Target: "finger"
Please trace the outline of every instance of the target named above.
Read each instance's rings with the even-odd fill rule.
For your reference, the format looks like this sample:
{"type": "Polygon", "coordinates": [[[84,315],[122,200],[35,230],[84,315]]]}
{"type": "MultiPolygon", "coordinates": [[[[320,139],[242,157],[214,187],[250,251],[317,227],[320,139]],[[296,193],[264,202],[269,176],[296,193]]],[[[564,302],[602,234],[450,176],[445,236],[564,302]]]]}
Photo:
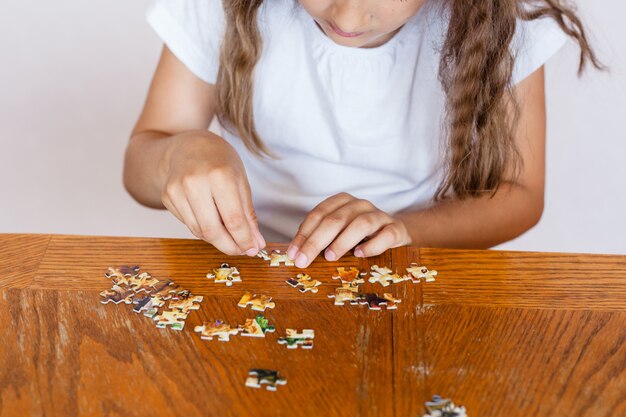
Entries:
{"type": "Polygon", "coordinates": [[[403,242],[401,238],[401,231],[397,223],[392,223],[385,226],[370,239],[362,244],[355,247],[354,255],[358,257],[369,257],[379,255],[388,249],[403,246],[403,242]]]}
{"type": "Polygon", "coordinates": [[[329,214],[337,210],[354,199],[354,197],[346,193],[340,193],[324,200],[314,208],[311,211],[300,226],[294,238],[287,249],[287,253],[291,258],[295,258],[297,253],[298,253],[307,239],[319,225],[322,220],[329,214]]]}
{"type": "Polygon", "coordinates": [[[213,194],[213,198],[223,224],[234,241],[243,252],[250,256],[255,256],[259,250],[255,237],[243,207],[243,202],[240,191],[232,189],[235,188],[231,185],[230,187],[221,188],[216,188],[213,194]]]}
{"type": "Polygon", "coordinates": [[[169,210],[173,212],[177,211],[179,220],[185,224],[194,236],[199,237],[197,238],[202,239],[201,234],[200,228],[188,202],[185,196],[181,193],[173,196],[174,197],[170,201],[172,204],[172,209],[169,210]]]}
{"type": "Polygon", "coordinates": [[[373,206],[367,200],[352,200],[335,211],[330,213],[321,220],[315,230],[304,240],[300,249],[295,258],[295,262],[296,266],[303,268],[309,265],[312,260],[325,248],[360,214],[371,210],[373,206]]]}
{"type": "Polygon", "coordinates": [[[249,223],[259,250],[265,248],[266,244],[265,240],[259,230],[257,218],[256,214],[252,200],[251,191],[249,184],[245,179],[244,182],[241,195],[243,202],[244,211],[249,223]]]}
{"type": "Polygon", "coordinates": [[[200,238],[210,243],[223,253],[231,256],[242,255],[242,250],[234,241],[231,236],[222,223],[213,199],[207,189],[206,192],[196,193],[190,197],[190,205],[199,226],[200,238]]]}
{"type": "Polygon", "coordinates": [[[374,234],[393,221],[385,212],[367,212],[356,216],[353,220],[326,249],[324,255],[327,261],[334,261],[342,257],[350,250],[359,244],[365,238],[374,234]]]}

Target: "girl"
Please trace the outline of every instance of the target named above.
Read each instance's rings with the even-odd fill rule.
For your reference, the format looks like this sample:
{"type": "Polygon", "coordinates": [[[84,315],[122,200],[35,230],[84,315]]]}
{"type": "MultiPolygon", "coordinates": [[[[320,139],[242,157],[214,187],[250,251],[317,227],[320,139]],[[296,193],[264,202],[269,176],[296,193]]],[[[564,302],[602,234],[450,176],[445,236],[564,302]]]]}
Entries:
{"type": "Polygon", "coordinates": [[[265,237],[272,241],[290,241],[288,252],[298,267],[306,267],[322,251],[329,262],[353,249],[356,257],[372,256],[401,245],[486,248],[516,237],[537,223],[543,211],[545,114],[543,63],[562,46],[568,35],[581,47],[580,69],[588,61],[599,67],[577,16],[559,0],[156,0],[147,19],[165,43],[143,110],[126,150],[125,187],[143,205],[168,209],[195,234],[229,255],[254,255],[265,246],[265,237]],[[223,127],[219,136],[207,130],[215,115],[223,127]]]}

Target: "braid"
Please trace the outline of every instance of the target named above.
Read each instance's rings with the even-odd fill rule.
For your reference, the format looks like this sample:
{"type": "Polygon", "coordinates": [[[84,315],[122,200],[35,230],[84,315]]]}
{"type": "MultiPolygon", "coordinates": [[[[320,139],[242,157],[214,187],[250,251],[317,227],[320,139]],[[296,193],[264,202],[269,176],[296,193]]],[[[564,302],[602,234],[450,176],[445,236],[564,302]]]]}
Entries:
{"type": "Polygon", "coordinates": [[[220,65],[217,78],[217,115],[221,124],[230,130],[235,130],[243,140],[246,146],[254,153],[258,155],[264,154],[270,156],[272,155],[256,131],[253,115],[253,76],[254,68],[260,57],[262,46],[261,38],[256,20],[257,12],[264,0],[224,0],[223,4],[227,23],[226,32],[221,46],[220,65]]]}

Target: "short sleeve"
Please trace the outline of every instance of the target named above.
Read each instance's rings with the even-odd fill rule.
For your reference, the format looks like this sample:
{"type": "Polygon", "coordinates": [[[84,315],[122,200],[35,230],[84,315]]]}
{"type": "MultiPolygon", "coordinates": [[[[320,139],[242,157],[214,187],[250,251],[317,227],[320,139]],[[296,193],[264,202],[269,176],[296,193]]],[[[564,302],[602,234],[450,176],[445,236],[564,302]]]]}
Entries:
{"type": "Polygon", "coordinates": [[[225,26],[225,18],[221,0],[155,0],[146,13],[146,20],[171,51],[191,72],[204,81],[210,84],[215,84],[219,67],[220,48],[225,26]]]}
{"type": "Polygon", "coordinates": [[[530,21],[520,21],[518,25],[512,45],[515,61],[512,77],[512,83],[516,84],[523,80],[543,65],[562,48],[568,38],[556,22],[551,18],[546,17],[530,21]]]}

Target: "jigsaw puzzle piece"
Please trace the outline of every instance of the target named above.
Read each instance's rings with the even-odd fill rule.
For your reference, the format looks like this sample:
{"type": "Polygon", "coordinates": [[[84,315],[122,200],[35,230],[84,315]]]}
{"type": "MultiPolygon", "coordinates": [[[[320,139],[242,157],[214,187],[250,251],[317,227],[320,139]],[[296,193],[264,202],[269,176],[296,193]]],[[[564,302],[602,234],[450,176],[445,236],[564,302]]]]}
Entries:
{"type": "Polygon", "coordinates": [[[239,272],[236,267],[230,267],[228,263],[223,263],[220,268],[213,269],[213,273],[206,274],[206,278],[213,279],[215,283],[224,283],[228,286],[232,286],[234,282],[242,282],[240,275],[239,277],[239,272]]]}
{"type": "Polygon", "coordinates": [[[358,268],[352,267],[348,268],[342,267],[337,267],[337,275],[333,275],[332,279],[340,279],[342,284],[351,284],[352,286],[356,286],[365,282],[362,276],[366,275],[366,272],[361,272],[358,268]]]}
{"type": "Polygon", "coordinates": [[[220,320],[216,320],[214,324],[204,323],[200,326],[196,326],[193,331],[199,333],[202,340],[213,340],[214,337],[217,337],[219,341],[230,341],[230,335],[236,335],[241,330],[238,328],[233,328],[220,320]]]}
{"type": "Polygon", "coordinates": [[[178,293],[180,287],[171,280],[167,278],[166,280],[162,280],[152,285],[152,294],[161,296],[163,300],[168,300],[178,293]]]}
{"type": "Polygon", "coordinates": [[[406,276],[401,276],[396,273],[392,273],[392,270],[386,267],[380,267],[375,265],[371,267],[370,275],[372,276],[367,280],[371,283],[375,283],[378,282],[384,287],[388,286],[392,283],[397,283],[411,279],[406,276]]]}
{"type": "Polygon", "coordinates": [[[427,282],[431,282],[435,281],[435,276],[437,276],[437,270],[429,270],[423,266],[419,266],[414,263],[409,266],[411,267],[405,269],[410,274],[406,275],[407,279],[411,279],[413,283],[419,283],[421,279],[427,282]]]}
{"type": "Polygon", "coordinates": [[[240,300],[238,304],[239,307],[245,308],[249,305],[253,306],[251,310],[264,312],[266,308],[275,308],[275,303],[271,301],[272,297],[267,296],[263,295],[257,296],[248,291],[246,291],[240,300]]]}
{"type": "Polygon", "coordinates": [[[286,329],[286,337],[278,338],[278,343],[286,345],[288,349],[295,349],[299,346],[305,349],[313,349],[314,330],[310,329],[305,329],[300,333],[293,329],[286,329]]]}
{"type": "Polygon", "coordinates": [[[278,250],[273,250],[270,256],[270,266],[274,267],[278,266],[282,263],[286,266],[294,266],[294,260],[287,255],[282,253],[278,250]]]}
{"type": "Polygon", "coordinates": [[[343,306],[346,301],[352,305],[356,305],[364,296],[358,292],[358,285],[352,285],[348,283],[345,283],[340,287],[335,288],[335,293],[327,296],[330,298],[334,298],[334,304],[339,306],[343,306]]]}
{"type": "Polygon", "coordinates": [[[157,294],[153,295],[146,295],[140,298],[134,299],[133,304],[135,304],[133,311],[137,313],[144,312],[145,316],[153,318],[156,313],[158,312],[158,308],[164,306],[165,302],[161,296],[157,294]]]}
{"type": "Polygon", "coordinates": [[[168,311],[164,311],[159,315],[154,316],[153,320],[157,321],[156,328],[163,328],[170,327],[171,329],[180,331],[183,330],[185,324],[185,320],[189,314],[173,310],[168,311]]]}
{"type": "Polygon", "coordinates": [[[385,306],[387,310],[397,309],[397,303],[401,303],[401,300],[393,298],[392,294],[384,293],[382,297],[372,293],[367,293],[359,302],[359,304],[367,304],[370,310],[381,310],[381,306],[385,306]]]}
{"type": "Polygon", "coordinates": [[[278,385],[285,385],[287,382],[286,378],[279,377],[278,371],[274,371],[265,369],[250,369],[249,376],[244,384],[248,387],[259,388],[266,384],[266,389],[272,391],[276,391],[278,385]]]}
{"type": "Polygon", "coordinates": [[[246,319],[245,325],[240,325],[239,328],[242,336],[257,337],[265,337],[266,333],[275,331],[275,326],[269,325],[269,321],[262,315],[257,315],[255,319],[246,319]]]}
{"type": "Polygon", "coordinates": [[[323,284],[320,281],[312,279],[309,275],[303,273],[299,273],[295,279],[291,278],[284,282],[295,288],[301,286],[303,287],[298,290],[303,293],[309,291],[313,293],[317,293],[318,291],[317,287],[323,284]]]}
{"type": "Polygon", "coordinates": [[[265,249],[261,249],[257,254],[256,256],[266,261],[270,261],[271,259],[271,257],[270,257],[265,249]]]}
{"type": "Polygon", "coordinates": [[[200,307],[199,303],[203,301],[203,296],[199,296],[189,295],[188,297],[182,298],[178,300],[171,300],[168,307],[171,309],[176,309],[184,313],[188,313],[192,310],[198,310],[200,307]]]}
{"type": "Polygon", "coordinates": [[[100,296],[104,298],[101,301],[102,304],[106,304],[112,301],[114,304],[118,304],[122,302],[126,304],[131,304],[135,293],[131,289],[121,287],[117,285],[113,285],[112,289],[101,291],[100,296]]]}
{"type": "Polygon", "coordinates": [[[122,266],[117,268],[109,267],[106,273],[105,272],[105,277],[111,279],[113,283],[119,286],[126,285],[128,284],[128,279],[135,276],[139,273],[140,267],[138,266],[122,266]]]}

